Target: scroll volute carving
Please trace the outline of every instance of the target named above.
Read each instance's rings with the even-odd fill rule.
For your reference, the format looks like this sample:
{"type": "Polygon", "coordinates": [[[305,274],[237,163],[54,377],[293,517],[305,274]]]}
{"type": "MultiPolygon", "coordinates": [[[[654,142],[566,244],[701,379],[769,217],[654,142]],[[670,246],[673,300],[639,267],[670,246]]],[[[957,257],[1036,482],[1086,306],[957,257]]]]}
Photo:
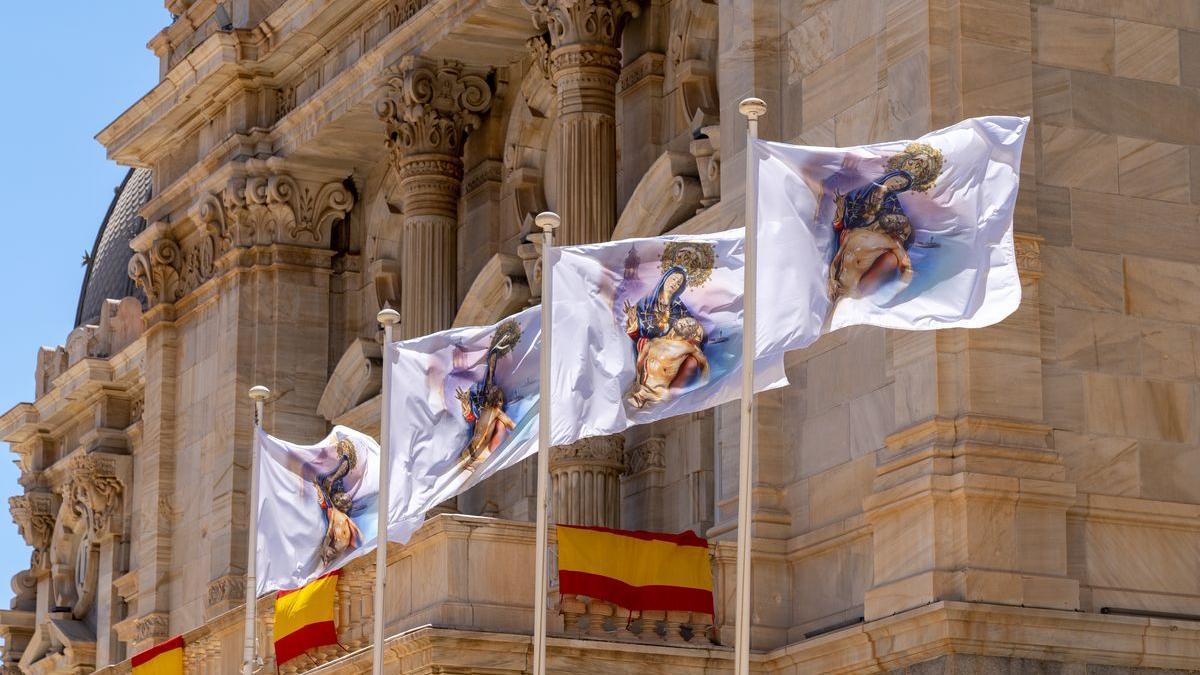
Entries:
{"type": "Polygon", "coordinates": [[[63,610],[69,610],[77,620],[85,617],[93,604],[97,590],[100,547],[107,538],[124,535],[125,500],[129,458],[105,453],[76,454],[65,461],[65,479],[57,488],[61,502],[51,535],[48,555],[54,606],[63,610]]]}
{"type": "Polygon", "coordinates": [[[466,135],[480,126],[483,115],[490,109],[493,98],[493,90],[488,71],[467,67],[456,61],[436,60],[407,56],[385,75],[381,95],[376,104],[376,113],[386,126],[388,148],[392,154],[394,166],[399,167],[404,158],[424,154],[435,154],[460,157],[466,135]]]}
{"type": "Polygon", "coordinates": [[[600,44],[611,47],[618,47],[620,34],[625,22],[640,13],[639,3],[634,0],[522,0],[523,5],[532,13],[535,26],[549,32],[552,45],[556,48],[577,44],[600,44]]]}
{"type": "Polygon", "coordinates": [[[9,501],[13,520],[26,544],[34,549],[31,558],[30,570],[36,576],[40,576],[48,572],[50,568],[49,551],[60,499],[51,492],[38,491],[12,497],[9,501]]]}
{"type": "Polygon", "coordinates": [[[182,278],[183,256],[178,244],[169,234],[167,226],[161,223],[157,223],[150,228],[157,235],[145,250],[137,250],[130,260],[128,268],[129,276],[142,291],[151,305],[174,302],[182,297],[185,289],[182,278]]]}

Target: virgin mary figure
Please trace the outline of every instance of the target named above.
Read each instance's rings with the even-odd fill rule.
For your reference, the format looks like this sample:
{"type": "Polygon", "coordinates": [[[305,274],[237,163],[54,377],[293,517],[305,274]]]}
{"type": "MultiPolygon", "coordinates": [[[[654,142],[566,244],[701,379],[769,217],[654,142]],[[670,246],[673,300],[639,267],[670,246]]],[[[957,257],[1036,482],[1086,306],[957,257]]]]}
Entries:
{"type": "Polygon", "coordinates": [[[635,345],[636,361],[635,380],[627,398],[632,405],[640,408],[648,402],[662,400],[671,386],[681,386],[689,382],[698,368],[704,376],[708,374],[708,363],[702,349],[706,339],[705,331],[681,298],[687,286],[688,276],[686,269],[678,264],[667,268],[651,293],[633,305],[625,303],[626,331],[635,345]]]}
{"type": "Polygon", "coordinates": [[[867,185],[835,197],[836,209],[833,221],[833,228],[838,238],[838,248],[829,270],[829,289],[831,300],[835,302],[841,297],[858,297],[868,294],[892,278],[898,270],[903,281],[911,280],[912,268],[907,252],[913,238],[913,227],[898,197],[914,186],[914,176],[906,170],[894,169],[867,185]]]}

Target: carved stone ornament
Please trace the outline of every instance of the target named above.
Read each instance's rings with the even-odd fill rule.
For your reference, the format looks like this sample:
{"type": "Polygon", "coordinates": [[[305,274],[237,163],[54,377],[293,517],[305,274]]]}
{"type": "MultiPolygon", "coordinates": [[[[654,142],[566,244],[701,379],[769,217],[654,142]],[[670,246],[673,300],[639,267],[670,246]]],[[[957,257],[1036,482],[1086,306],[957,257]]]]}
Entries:
{"type": "Polygon", "coordinates": [[[487,71],[466,67],[456,61],[427,59],[409,56],[385,75],[382,93],[376,104],[376,113],[386,125],[388,147],[392,154],[394,165],[399,167],[403,157],[422,154],[438,154],[459,158],[466,135],[480,125],[482,117],[491,107],[493,94],[487,71]]]}
{"type": "Polygon", "coordinates": [[[242,602],[245,598],[246,577],[238,575],[226,575],[209,582],[207,589],[207,607],[211,608],[226,603],[234,604],[242,602]]]}
{"type": "Polygon", "coordinates": [[[647,470],[665,468],[665,460],[664,456],[665,446],[665,439],[661,437],[653,437],[631,449],[625,454],[626,475],[634,475],[647,470]]]}
{"type": "Polygon", "coordinates": [[[128,267],[129,275],[143,291],[151,306],[162,303],[173,303],[220,272],[223,256],[232,249],[279,243],[313,247],[328,247],[334,224],[344,220],[354,205],[354,196],[341,182],[311,183],[297,180],[287,174],[266,174],[237,179],[220,192],[203,195],[195,206],[194,218],[201,226],[201,230],[177,242],[165,225],[159,227],[160,236],[151,241],[148,250],[136,250],[128,267]]]}
{"type": "Polygon", "coordinates": [[[128,271],[130,277],[145,295],[151,305],[179,300],[185,294],[181,276],[182,257],[178,244],[170,238],[161,238],[153,241],[148,250],[135,252],[129,262],[128,271]]]}
{"type": "Polygon", "coordinates": [[[157,643],[169,637],[169,621],[166,613],[153,613],[135,620],[133,641],[137,643],[153,642],[157,643]]]}
{"type": "Polygon", "coordinates": [[[49,569],[49,549],[57,511],[56,496],[52,493],[39,491],[11,497],[9,500],[12,517],[27,545],[34,549],[31,558],[31,570],[37,575],[49,569]]]}
{"type": "Polygon", "coordinates": [[[534,25],[539,29],[548,30],[552,45],[556,48],[577,44],[598,44],[618,48],[621,31],[626,20],[640,13],[639,3],[634,0],[522,0],[522,4],[533,14],[534,25]]]}
{"type": "Polygon", "coordinates": [[[552,448],[551,463],[552,467],[561,467],[573,464],[580,463],[591,465],[605,465],[612,468],[622,468],[624,464],[624,437],[619,435],[610,435],[583,439],[567,445],[556,446],[552,448]]]}
{"type": "Polygon", "coordinates": [[[75,511],[82,509],[91,538],[97,542],[107,535],[120,534],[121,519],[123,515],[122,503],[124,484],[120,477],[116,457],[94,453],[76,455],[70,459],[68,468],[70,477],[69,497],[76,502],[75,511]]]}

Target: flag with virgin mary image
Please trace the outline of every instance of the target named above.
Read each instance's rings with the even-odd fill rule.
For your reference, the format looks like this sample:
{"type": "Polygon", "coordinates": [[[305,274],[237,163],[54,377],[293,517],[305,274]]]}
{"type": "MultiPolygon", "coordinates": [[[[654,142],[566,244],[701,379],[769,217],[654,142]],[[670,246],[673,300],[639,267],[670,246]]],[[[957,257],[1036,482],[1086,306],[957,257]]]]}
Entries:
{"type": "Polygon", "coordinates": [[[258,523],[257,596],[270,591],[296,589],[325,574],[340,568],[349,561],[374,549],[377,525],[380,447],[373,438],[347,427],[337,425],[326,438],[316,444],[304,445],[287,442],[260,431],[256,439],[258,453],[256,463],[259,481],[257,512],[258,523]]]}
{"type": "Polygon", "coordinates": [[[458,328],[392,344],[386,352],[388,373],[391,382],[389,442],[394,480],[390,484],[398,507],[389,520],[389,540],[406,543],[430,509],[536,452],[538,430],[540,309],[535,306],[490,326],[458,328]]]}
{"type": "Polygon", "coordinates": [[[1021,293],[1014,252],[1012,229],[1022,147],[1029,118],[995,116],[970,119],[912,140],[844,148],[809,147],[762,141],[754,142],[759,237],[758,354],[763,355],[806,346],[828,331],[859,324],[911,330],[987,326],[1003,320],[1019,306],[1021,293]]]}
{"type": "MultiPolygon", "coordinates": [[[[553,249],[553,327],[551,381],[553,400],[551,438],[555,446],[591,436],[619,433],[627,427],[703,410],[740,398],[744,269],[744,229],[715,234],[633,239],[553,249]]],[[[781,357],[772,357],[756,363],[755,391],[786,385],[781,357]]]]}

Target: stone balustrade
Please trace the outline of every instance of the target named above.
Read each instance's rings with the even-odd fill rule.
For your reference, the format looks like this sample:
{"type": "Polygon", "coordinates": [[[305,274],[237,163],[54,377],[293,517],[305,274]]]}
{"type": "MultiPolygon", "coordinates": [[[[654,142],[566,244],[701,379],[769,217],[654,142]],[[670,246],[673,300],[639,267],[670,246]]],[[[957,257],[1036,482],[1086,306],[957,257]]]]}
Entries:
{"type": "Polygon", "coordinates": [[[674,645],[707,645],[715,642],[713,615],[704,613],[651,611],[633,612],[612,603],[579,595],[566,595],[555,598],[562,624],[561,631],[565,637],[584,637],[620,641],[674,645]]]}
{"type": "MultiPolygon", "coordinates": [[[[390,546],[388,573],[388,635],[394,635],[429,625],[466,630],[500,630],[527,635],[532,625],[532,565],[534,533],[533,524],[446,513],[429,520],[406,546],[390,546]],[[457,573],[446,561],[451,559],[469,561],[465,574],[457,573]],[[488,576],[489,583],[479,583],[478,576],[488,576]]],[[[575,595],[560,598],[556,589],[552,589],[549,632],[561,636],[671,646],[712,646],[716,636],[712,615],[683,612],[630,612],[607,602],[575,595]]],[[[312,650],[280,667],[275,661],[273,646],[274,594],[258,599],[257,642],[262,671],[290,675],[309,671],[348,656],[368,658],[373,621],[374,556],[367,555],[347,563],[338,582],[335,618],[340,645],[312,650]]],[[[239,605],[184,634],[186,672],[201,675],[237,672],[241,666],[244,610],[239,605]]],[[[119,675],[130,672],[129,660],[97,671],[104,675],[119,675]]]]}

